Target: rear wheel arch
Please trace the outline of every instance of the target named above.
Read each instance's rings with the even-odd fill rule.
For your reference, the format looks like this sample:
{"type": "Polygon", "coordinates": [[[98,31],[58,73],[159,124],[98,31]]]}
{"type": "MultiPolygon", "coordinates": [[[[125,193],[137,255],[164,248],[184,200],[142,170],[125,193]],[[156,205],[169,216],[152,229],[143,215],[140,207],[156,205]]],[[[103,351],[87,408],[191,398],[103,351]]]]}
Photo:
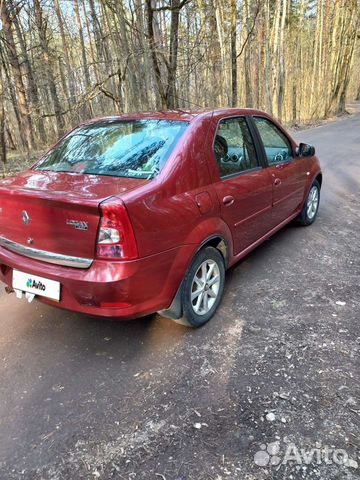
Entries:
{"type": "Polygon", "coordinates": [[[211,246],[218,249],[221,253],[225,261],[225,267],[229,266],[233,253],[233,240],[231,231],[228,224],[220,217],[211,217],[202,219],[190,232],[184,243],[194,245],[194,249],[193,254],[188,263],[188,267],[190,266],[197,252],[206,246],[211,246]]]}
{"type": "Polygon", "coordinates": [[[227,269],[232,255],[232,242],[222,234],[213,234],[212,236],[208,237],[202,241],[194,252],[190,259],[186,270],[171,304],[168,308],[158,311],[160,315],[173,320],[178,321],[178,323],[184,324],[185,323],[181,320],[183,313],[181,298],[181,291],[184,280],[196,257],[200,252],[208,247],[212,247],[218,250],[221,254],[224,261],[224,268],[227,269]]]}
{"type": "Polygon", "coordinates": [[[216,248],[222,255],[224,260],[225,267],[226,269],[229,264],[231,253],[231,246],[228,240],[224,236],[220,235],[214,235],[202,242],[199,247],[197,251],[198,251],[209,246],[216,248]]]}

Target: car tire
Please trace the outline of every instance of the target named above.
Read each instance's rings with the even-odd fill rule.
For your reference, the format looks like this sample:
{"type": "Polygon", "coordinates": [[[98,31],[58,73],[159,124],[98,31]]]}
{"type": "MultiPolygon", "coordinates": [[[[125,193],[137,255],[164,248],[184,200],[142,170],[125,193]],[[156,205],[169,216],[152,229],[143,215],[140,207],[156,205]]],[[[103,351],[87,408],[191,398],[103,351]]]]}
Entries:
{"type": "Polygon", "coordinates": [[[318,181],[314,180],[309,190],[309,192],[304,203],[303,209],[298,218],[299,223],[304,226],[308,226],[312,224],[315,220],[317,215],[320,202],[320,185],[318,181]]]}
{"type": "Polygon", "coordinates": [[[225,265],[223,256],[216,248],[210,247],[205,247],[196,254],[191,265],[186,274],[181,287],[181,303],[183,316],[175,322],[196,328],[201,326],[208,322],[214,314],[221,300],[223,293],[225,281],[225,265]]]}

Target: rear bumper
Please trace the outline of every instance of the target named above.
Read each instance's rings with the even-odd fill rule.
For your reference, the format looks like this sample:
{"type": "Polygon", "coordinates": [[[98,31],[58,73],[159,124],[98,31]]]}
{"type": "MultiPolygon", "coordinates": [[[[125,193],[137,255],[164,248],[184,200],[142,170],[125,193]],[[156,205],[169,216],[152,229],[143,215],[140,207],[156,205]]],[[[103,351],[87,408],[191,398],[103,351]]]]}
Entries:
{"type": "Polygon", "coordinates": [[[69,310],[91,315],[124,319],[133,318],[150,314],[169,307],[175,295],[196,247],[192,245],[188,245],[133,261],[123,262],[114,262],[102,260],[94,260],[91,266],[87,269],[80,269],[50,264],[25,257],[0,246],[0,280],[12,287],[12,275],[13,269],[61,282],[61,293],[60,302],[56,302],[40,296],[35,297],[44,303],[69,310]]]}

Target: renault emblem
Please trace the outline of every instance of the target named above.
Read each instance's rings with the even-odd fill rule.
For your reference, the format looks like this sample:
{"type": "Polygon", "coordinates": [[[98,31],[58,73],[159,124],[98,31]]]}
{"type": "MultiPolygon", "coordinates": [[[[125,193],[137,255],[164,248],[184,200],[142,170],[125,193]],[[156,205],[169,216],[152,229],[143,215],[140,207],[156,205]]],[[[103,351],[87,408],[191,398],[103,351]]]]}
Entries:
{"type": "Polygon", "coordinates": [[[27,225],[28,225],[30,221],[30,217],[27,212],[28,211],[22,211],[22,219],[24,224],[27,225]]]}

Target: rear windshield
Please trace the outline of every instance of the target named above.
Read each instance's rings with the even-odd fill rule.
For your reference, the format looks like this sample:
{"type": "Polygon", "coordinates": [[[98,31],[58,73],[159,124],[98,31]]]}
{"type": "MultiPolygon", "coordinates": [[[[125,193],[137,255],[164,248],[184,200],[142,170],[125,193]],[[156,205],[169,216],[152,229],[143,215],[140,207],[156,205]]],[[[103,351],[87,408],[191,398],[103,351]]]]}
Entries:
{"type": "Polygon", "coordinates": [[[161,170],[180,137],[188,126],[188,122],[165,120],[134,120],[130,121],[105,122],[79,127],[66,136],[57,147],[49,152],[36,166],[36,170],[60,172],[74,172],[78,173],[149,179],[155,177],[161,170]]]}

